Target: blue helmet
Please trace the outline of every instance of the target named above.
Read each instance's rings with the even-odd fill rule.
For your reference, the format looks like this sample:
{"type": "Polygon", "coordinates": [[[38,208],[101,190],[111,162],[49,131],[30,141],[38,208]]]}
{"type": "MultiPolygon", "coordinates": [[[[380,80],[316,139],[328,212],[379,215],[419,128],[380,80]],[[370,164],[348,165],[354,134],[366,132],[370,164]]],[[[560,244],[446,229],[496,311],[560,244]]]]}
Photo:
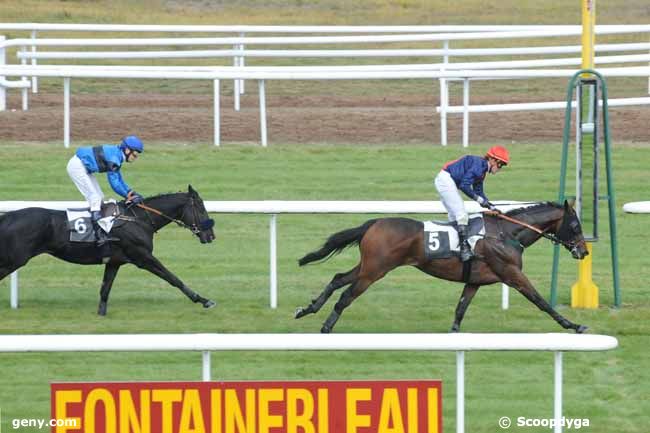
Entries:
{"type": "Polygon", "coordinates": [[[134,135],[130,135],[123,138],[122,143],[121,141],[120,147],[123,151],[127,148],[137,152],[142,153],[144,149],[143,143],[138,137],[134,135]]]}

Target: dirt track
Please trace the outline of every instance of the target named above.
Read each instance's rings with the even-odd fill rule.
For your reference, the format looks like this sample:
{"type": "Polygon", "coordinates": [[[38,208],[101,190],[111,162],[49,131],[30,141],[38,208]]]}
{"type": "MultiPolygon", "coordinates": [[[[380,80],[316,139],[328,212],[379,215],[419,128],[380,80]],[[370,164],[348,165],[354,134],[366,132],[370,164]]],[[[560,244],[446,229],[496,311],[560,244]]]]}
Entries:
{"type": "MultiPolygon", "coordinates": [[[[284,96],[266,98],[269,143],[379,143],[440,142],[439,117],[434,110],[438,102],[433,96],[385,97],[284,96]]],[[[181,142],[212,142],[212,95],[201,96],[146,94],[114,95],[72,95],[71,132],[73,141],[112,141],[128,133],[135,133],[148,141],[181,142]]],[[[555,142],[562,139],[563,110],[529,112],[475,113],[470,118],[470,143],[555,142]]],[[[0,129],[3,141],[44,141],[61,140],[63,135],[63,98],[61,94],[38,94],[30,96],[30,111],[20,111],[20,96],[13,91],[8,104],[9,110],[0,113],[0,129]]],[[[223,142],[258,142],[260,129],[256,95],[244,95],[240,112],[234,112],[232,97],[221,97],[221,138],[223,142]]],[[[626,107],[609,110],[613,142],[650,142],[650,129],[646,124],[650,108],[626,107]]],[[[448,119],[449,143],[461,142],[462,118],[457,114],[448,119]]],[[[495,103],[476,97],[471,103],[495,103]]]]}

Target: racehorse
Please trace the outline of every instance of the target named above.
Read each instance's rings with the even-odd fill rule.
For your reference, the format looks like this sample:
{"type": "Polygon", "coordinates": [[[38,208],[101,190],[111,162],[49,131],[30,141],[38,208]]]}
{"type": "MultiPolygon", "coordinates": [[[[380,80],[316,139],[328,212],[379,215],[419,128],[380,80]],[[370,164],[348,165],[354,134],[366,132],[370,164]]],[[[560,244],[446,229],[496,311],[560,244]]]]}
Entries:
{"type": "Polygon", "coordinates": [[[370,220],[358,227],[341,231],[330,236],[321,248],[306,255],[298,261],[300,266],[319,260],[326,260],[351,245],[358,244],[360,249],[360,263],[349,271],[337,274],[316,299],[309,306],[296,309],[295,319],[318,312],[334,291],[349,284],[320,330],[329,334],[344,310],[372,284],[397,267],[407,265],[413,266],[430,275],[450,281],[466,282],[455,311],[455,317],[451,331],[458,332],[466,310],[480,286],[500,282],[516,289],[540,309],[547,313],[565,329],[572,329],[579,333],[585,332],[588,327],[572,323],[554,310],[537,291],[522,271],[522,251],[543,236],[566,247],[575,259],[581,259],[588,255],[579,219],[571,206],[566,201],[562,204],[547,202],[524,208],[519,208],[506,213],[484,213],[485,235],[475,246],[475,258],[467,270],[458,256],[432,260],[426,258],[422,222],[406,218],[383,218],[370,220]]]}
{"type": "MultiPolygon", "coordinates": [[[[190,185],[187,192],[164,194],[148,198],[140,205],[126,206],[124,201],[117,203],[125,214],[118,217],[110,233],[112,254],[105,267],[98,310],[99,315],[106,315],[108,298],[115,278],[122,265],[131,263],[156,275],[179,289],[193,302],[200,303],[206,308],[213,307],[216,303],[199,295],[188,287],[162,264],[153,254],[153,234],[171,222],[176,223],[191,230],[199,239],[201,243],[210,243],[215,237],[213,230],[214,221],[210,219],[200,196],[190,185]]],[[[47,253],[68,262],[85,265],[102,264],[102,258],[94,242],[70,242],[66,212],[39,208],[26,208],[10,212],[0,218],[0,280],[12,272],[23,266],[33,257],[43,253],[47,253]]]]}

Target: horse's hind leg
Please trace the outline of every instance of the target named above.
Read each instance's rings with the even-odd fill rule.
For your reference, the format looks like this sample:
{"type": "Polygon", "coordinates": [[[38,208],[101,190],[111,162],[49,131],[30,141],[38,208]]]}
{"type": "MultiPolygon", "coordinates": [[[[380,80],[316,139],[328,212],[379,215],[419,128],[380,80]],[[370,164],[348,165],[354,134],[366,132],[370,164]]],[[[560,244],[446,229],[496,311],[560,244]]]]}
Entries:
{"type": "Polygon", "coordinates": [[[474,296],[478,290],[480,286],[471,284],[466,284],[464,288],[456,308],[455,313],[455,318],[450,332],[458,332],[465,313],[474,296]]]}
{"type": "Polygon", "coordinates": [[[308,314],[312,314],[318,312],[327,300],[330,298],[334,291],[344,286],[352,283],[358,275],[359,267],[358,265],[347,272],[336,274],[329,284],[325,288],[317,298],[312,300],[309,306],[304,308],[300,307],[296,310],[295,315],[296,319],[303,317],[308,314]]]}
{"type": "Polygon", "coordinates": [[[120,267],[120,265],[110,263],[105,266],[105,268],[102,285],[100,291],[100,300],[98,308],[98,314],[102,316],[106,316],[108,298],[115,278],[120,267]]]}
{"type": "Polygon", "coordinates": [[[374,277],[364,276],[360,277],[349,287],[342,293],[333,310],[324,323],[321,329],[321,333],[330,333],[345,308],[346,308],[357,298],[366,291],[367,288],[374,282],[383,277],[386,273],[382,273],[381,275],[374,277]]]}

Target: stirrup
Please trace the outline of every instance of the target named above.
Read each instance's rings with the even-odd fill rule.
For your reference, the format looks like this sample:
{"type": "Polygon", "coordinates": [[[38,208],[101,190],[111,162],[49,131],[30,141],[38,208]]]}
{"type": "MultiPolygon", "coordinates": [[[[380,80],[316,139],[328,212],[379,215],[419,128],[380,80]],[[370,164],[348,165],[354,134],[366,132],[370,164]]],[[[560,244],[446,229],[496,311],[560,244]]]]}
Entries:
{"type": "Polygon", "coordinates": [[[472,252],[470,246],[465,243],[466,244],[461,244],[460,251],[460,258],[462,262],[466,262],[471,260],[474,256],[473,252],[472,252]]]}

